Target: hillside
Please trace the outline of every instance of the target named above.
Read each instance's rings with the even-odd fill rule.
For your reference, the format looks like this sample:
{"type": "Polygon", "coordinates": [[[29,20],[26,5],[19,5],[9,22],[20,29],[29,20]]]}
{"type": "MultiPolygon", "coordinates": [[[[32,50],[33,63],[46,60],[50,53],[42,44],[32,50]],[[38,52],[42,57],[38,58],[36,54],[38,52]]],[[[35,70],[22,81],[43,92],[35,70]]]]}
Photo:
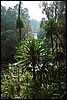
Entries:
{"type": "Polygon", "coordinates": [[[41,23],[36,20],[32,19],[30,20],[32,28],[32,33],[37,33],[38,32],[38,28],[40,24],[41,23]]]}

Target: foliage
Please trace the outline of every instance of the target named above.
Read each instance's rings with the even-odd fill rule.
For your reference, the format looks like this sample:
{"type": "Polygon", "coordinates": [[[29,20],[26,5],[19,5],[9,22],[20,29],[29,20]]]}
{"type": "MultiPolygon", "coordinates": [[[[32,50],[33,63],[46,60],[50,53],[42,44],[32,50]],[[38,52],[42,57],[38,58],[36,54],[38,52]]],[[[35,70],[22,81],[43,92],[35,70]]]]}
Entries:
{"type": "Polygon", "coordinates": [[[24,30],[25,26],[23,21],[20,16],[20,18],[18,16],[16,19],[16,27],[17,29],[22,28],[20,29],[24,30]],[[19,22],[20,19],[20,23],[19,22]]]}
{"type": "MultiPolygon", "coordinates": [[[[8,72],[10,73],[8,75],[4,74],[2,83],[1,88],[2,88],[1,93],[2,91],[1,98],[3,99],[7,99],[12,98],[10,99],[24,98],[24,99],[28,97],[27,95],[26,97],[26,92],[28,96],[29,94],[29,92],[27,93],[28,90],[27,89],[29,85],[30,84],[24,83],[26,82],[26,78],[29,77],[29,82],[31,79],[31,75],[27,72],[23,75],[19,75],[20,79],[19,77],[19,82],[18,80],[18,76],[15,76],[15,70],[17,72],[13,66],[10,64],[9,65],[8,72]],[[20,84],[20,90],[19,95],[20,93],[19,97],[17,92],[18,91],[17,88],[18,90],[18,84],[20,84]]],[[[20,71],[22,70],[20,69],[19,69],[20,71]]],[[[18,74],[19,73],[17,73],[17,74],[18,74]]],[[[21,73],[20,72],[20,74],[21,74],[21,73]]]]}
{"type": "Polygon", "coordinates": [[[18,45],[18,36],[16,35],[18,35],[16,31],[12,30],[6,30],[8,31],[1,32],[1,57],[2,61],[5,61],[10,60],[14,58],[15,50],[16,50],[15,47],[16,46],[18,45]]]}
{"type": "MultiPolygon", "coordinates": [[[[7,70],[9,74],[3,74],[5,75],[1,77],[1,98],[4,99],[43,99],[66,99],[66,41],[65,39],[66,31],[64,27],[66,26],[65,19],[64,20],[66,13],[66,2],[64,1],[54,1],[48,6],[46,2],[45,4],[42,0],[43,13],[45,10],[45,12],[47,16],[47,20],[46,20],[43,18],[40,25],[40,31],[43,35],[42,39],[28,39],[21,41],[21,45],[20,43],[16,48],[16,52],[15,56],[14,56],[17,61],[15,64],[9,64],[9,66],[7,70]]],[[[12,30],[8,30],[1,33],[2,44],[5,44],[5,45],[6,46],[10,48],[10,46],[6,44],[10,44],[8,43],[10,42],[12,46],[14,44],[14,40],[12,40],[12,37],[14,37],[15,34],[14,33],[12,30]],[[12,36],[11,38],[11,34],[12,36]],[[4,42],[5,39],[5,43],[4,42]]],[[[28,11],[25,7],[24,11],[22,8],[21,12],[22,12],[26,13],[25,19],[26,18],[27,18],[24,22],[28,22],[27,21],[27,20],[29,17],[28,15],[27,17],[28,11]]],[[[2,12],[2,16],[6,16],[5,15],[6,8],[1,7],[4,12],[2,12]]],[[[7,56],[6,53],[2,53],[2,55],[6,60],[7,56]]],[[[16,12],[17,12],[18,5],[17,5],[14,7],[16,12]]],[[[12,11],[11,7],[7,12],[12,11]]],[[[21,16],[25,14],[22,13],[21,15],[21,16]]],[[[27,23],[26,24],[26,28],[27,27],[27,23]]],[[[2,46],[2,50],[4,50],[3,48],[2,46]]],[[[24,20],[24,17],[22,17],[23,18],[24,20]]],[[[14,48],[10,49],[11,50],[14,48]]],[[[26,30],[27,32],[27,29],[26,30]]],[[[6,47],[5,48],[6,50],[6,47]]]]}
{"type": "MultiPolygon", "coordinates": [[[[22,41],[22,45],[19,47],[19,50],[17,50],[17,52],[16,52],[16,56],[15,56],[17,59],[19,59],[19,62],[17,63],[18,66],[20,64],[20,66],[22,66],[22,70],[25,70],[26,69],[27,70],[28,69],[28,70],[32,70],[33,69],[33,74],[35,74],[35,70],[40,69],[36,67],[36,65],[39,65],[41,62],[42,61],[42,54],[46,50],[43,48],[43,43],[39,40],[32,39],[32,40],[25,40],[25,41],[22,41]],[[24,68],[24,67],[26,67],[24,68]],[[34,66],[35,66],[35,67],[34,66]]],[[[35,75],[34,76],[35,77],[35,75]]]]}
{"type": "MultiPolygon", "coordinates": [[[[7,8],[1,5],[1,57],[2,61],[6,61],[7,63],[7,60],[12,60],[15,53],[15,48],[18,44],[18,39],[19,41],[18,37],[19,39],[18,30],[15,28],[19,28],[18,27],[19,23],[18,22],[18,16],[17,18],[18,12],[17,13],[18,9],[18,4],[17,4],[13,7],[15,8],[8,7],[10,8],[7,8]],[[17,25],[17,27],[16,27],[16,23],[17,25]],[[17,20],[17,23],[16,22],[17,20]]],[[[23,9],[23,5],[21,2],[21,19],[20,17],[22,25],[21,28],[23,25],[23,32],[21,32],[22,39],[24,39],[32,37],[31,34],[31,26],[29,20],[28,9],[24,8],[23,9]]]]}
{"type": "MultiPolygon", "coordinates": [[[[36,40],[34,39],[32,40],[28,40],[22,41],[22,43],[20,47],[19,46],[19,50],[17,47],[17,51],[15,57],[19,59],[19,60],[16,64],[16,68],[14,68],[10,63],[9,66],[9,70],[8,68],[9,75],[4,75],[4,82],[0,83],[3,85],[1,85],[2,89],[1,98],[4,98],[9,99],[7,98],[16,99],[28,99],[26,98],[31,99],[59,99],[57,98],[61,99],[66,97],[66,88],[65,90],[66,85],[64,81],[63,82],[62,74],[60,77],[60,82],[56,76],[56,79],[55,77],[57,72],[56,66],[55,66],[51,64],[52,62],[51,57],[52,59],[52,52],[51,54],[52,49],[50,49],[49,42],[47,46],[47,41],[44,42],[40,40],[36,40]],[[33,61],[36,59],[35,64],[35,74],[34,74],[33,73],[33,69],[32,71],[34,64],[33,66],[33,61]],[[33,78],[34,75],[36,76],[36,80],[35,77],[33,78]],[[53,77],[55,78],[54,80],[53,81],[53,77]],[[39,65],[42,64],[41,66],[39,65]],[[54,71],[53,69],[54,66],[54,71]],[[48,49],[49,47],[49,51],[48,49]],[[38,65],[38,69],[37,67],[38,65]],[[54,77],[53,75],[54,73],[54,77]],[[46,49],[43,49],[44,48],[46,49]],[[34,58],[35,56],[35,59],[34,58]]],[[[65,67],[65,63],[62,65],[62,69],[64,65],[65,67]]],[[[65,71],[65,68],[64,69],[65,71]]]]}

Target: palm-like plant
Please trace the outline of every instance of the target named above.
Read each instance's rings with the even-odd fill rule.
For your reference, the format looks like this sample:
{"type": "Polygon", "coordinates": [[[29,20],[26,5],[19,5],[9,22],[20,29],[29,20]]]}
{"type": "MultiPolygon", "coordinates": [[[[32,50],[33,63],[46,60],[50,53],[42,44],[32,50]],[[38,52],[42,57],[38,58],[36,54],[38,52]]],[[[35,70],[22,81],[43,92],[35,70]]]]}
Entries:
{"type": "Polygon", "coordinates": [[[46,37],[49,38],[51,38],[52,48],[52,54],[53,52],[53,35],[57,33],[57,23],[54,18],[50,18],[46,21],[44,21],[46,20],[42,21],[41,25],[39,26],[44,29],[46,33],[46,37]]]}
{"type": "Polygon", "coordinates": [[[23,20],[22,19],[20,15],[21,5],[21,1],[19,1],[19,5],[18,16],[16,20],[16,28],[19,29],[19,41],[20,43],[22,39],[21,36],[21,30],[24,30],[25,29],[25,25],[23,20]]]}
{"type": "Polygon", "coordinates": [[[31,39],[33,40],[28,40],[22,41],[21,45],[17,51],[16,54],[15,58],[19,58],[19,60],[17,64],[17,65],[22,66],[22,69],[23,71],[26,70],[32,71],[33,69],[33,79],[35,80],[36,79],[35,70],[40,69],[39,64],[43,63],[40,61],[42,61],[43,53],[45,50],[43,44],[44,43],[40,40],[31,39]]]}

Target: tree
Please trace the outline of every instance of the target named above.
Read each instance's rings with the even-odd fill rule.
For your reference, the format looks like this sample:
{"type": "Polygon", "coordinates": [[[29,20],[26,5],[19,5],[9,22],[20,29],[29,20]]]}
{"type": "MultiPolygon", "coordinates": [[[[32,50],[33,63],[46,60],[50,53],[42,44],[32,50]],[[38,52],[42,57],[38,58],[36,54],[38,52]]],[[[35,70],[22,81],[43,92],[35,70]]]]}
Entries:
{"type": "MultiPolygon", "coordinates": [[[[54,38],[50,41],[54,41],[52,43],[52,48],[54,49],[53,54],[53,65],[56,65],[57,69],[56,71],[53,69],[52,73],[54,73],[55,80],[53,81],[57,83],[55,84],[58,84],[59,88],[58,86],[58,92],[59,94],[59,90],[61,95],[60,86],[61,81],[63,81],[63,75],[59,75],[61,74],[61,69],[63,73],[64,72],[66,72],[62,70],[64,64],[66,66],[64,63],[66,62],[65,58],[66,52],[66,50],[64,46],[63,47],[64,43],[66,46],[66,39],[63,38],[65,38],[66,28],[66,23],[65,22],[66,18],[65,20],[66,16],[66,2],[64,1],[55,1],[51,4],[50,5],[49,7],[47,4],[48,3],[42,2],[43,11],[42,9],[42,11],[46,13],[47,17],[47,21],[42,21],[41,24],[41,28],[42,26],[43,30],[47,30],[47,33],[45,34],[49,33],[47,34],[51,33],[53,35],[50,37],[54,38]],[[61,78],[59,82],[59,80],[60,76],[61,78]],[[53,6],[53,10],[52,8],[53,6]],[[65,24],[62,24],[63,23],[65,24]],[[62,31],[63,30],[65,31],[62,31]]],[[[49,36],[50,35],[46,36],[49,37],[49,36]]],[[[67,69],[65,68],[64,68],[65,70],[67,69]]]]}
{"type": "MultiPolygon", "coordinates": [[[[3,32],[7,30],[13,30],[14,29],[15,30],[16,29],[15,25],[15,21],[16,15],[13,9],[9,7],[7,10],[5,7],[3,7],[1,9],[1,31],[3,32]],[[5,9],[5,12],[3,12],[3,8],[5,9]],[[4,14],[3,15],[3,13],[4,13],[4,14]]],[[[2,6],[2,5],[1,4],[1,6],[2,6]]]]}
{"type": "MultiPolygon", "coordinates": [[[[43,44],[42,43],[40,44],[39,45],[40,41],[36,41],[34,38],[33,40],[29,40],[23,41],[21,47],[19,47],[19,51],[18,49],[16,53],[16,58],[20,58],[20,59],[18,63],[18,65],[23,66],[21,67],[26,66],[24,67],[30,69],[30,68],[33,69],[33,78],[35,81],[36,77],[35,74],[36,64],[39,64],[40,62],[39,63],[40,59],[42,60],[42,57],[41,59],[40,56],[43,51],[44,53],[44,49],[42,47],[43,44]],[[26,56],[21,56],[21,54],[24,55],[26,56]],[[19,52],[20,54],[18,57],[19,52]]],[[[24,69],[23,67],[22,69],[24,69]]],[[[31,71],[32,71],[32,70],[31,70],[31,71]]]]}
{"type": "MultiPolygon", "coordinates": [[[[21,1],[21,8],[20,9],[21,17],[23,20],[25,24],[25,29],[24,29],[22,33],[21,31],[21,38],[22,36],[24,40],[25,39],[27,38],[28,31],[31,35],[31,30],[32,32],[30,22],[29,18],[30,18],[28,13],[28,9],[27,8],[23,8],[23,3],[21,1]]],[[[17,4],[18,5],[14,6],[14,8],[17,13],[17,16],[18,14],[17,10],[18,12],[18,9],[19,5],[17,4]]]]}
{"type": "Polygon", "coordinates": [[[20,39],[19,39],[21,42],[21,26],[20,22],[21,24],[20,19],[20,12],[21,4],[21,0],[19,3],[19,9],[18,14],[19,26],[19,35],[20,39]]]}
{"type": "Polygon", "coordinates": [[[55,19],[51,18],[50,18],[46,21],[42,21],[40,26],[42,27],[40,28],[43,28],[46,34],[46,37],[49,39],[51,36],[52,49],[52,54],[54,52],[53,49],[53,34],[56,34],[57,28],[57,22],[56,24],[55,19]]]}
{"type": "Polygon", "coordinates": [[[16,65],[17,66],[23,67],[22,68],[22,74],[23,74],[27,71],[31,72],[33,77],[32,80],[31,89],[32,87],[32,98],[37,98],[40,96],[36,95],[36,91],[40,91],[39,90],[41,87],[43,83],[46,88],[46,86],[47,82],[44,83],[43,78],[46,79],[45,74],[46,74],[48,78],[49,74],[49,72],[47,75],[47,70],[46,72],[47,66],[44,64],[48,63],[45,61],[47,58],[47,51],[44,49],[46,49],[45,45],[46,46],[43,41],[39,40],[31,39],[33,40],[28,40],[22,41],[22,43],[20,47],[16,49],[18,50],[17,51],[15,57],[16,59],[20,59],[19,60],[16,65]],[[38,86],[36,85],[39,84],[38,86]]]}
{"type": "Polygon", "coordinates": [[[21,35],[21,30],[24,30],[25,29],[25,25],[24,22],[20,16],[19,15],[16,19],[16,29],[20,30],[19,31],[19,40],[18,38],[19,42],[22,40],[21,35]]]}
{"type": "Polygon", "coordinates": [[[16,51],[15,46],[19,45],[18,44],[18,39],[17,32],[13,30],[6,30],[8,31],[1,32],[1,57],[2,61],[7,61],[7,62],[14,59],[15,49],[16,51]]]}
{"type": "MultiPolygon", "coordinates": [[[[10,52],[11,50],[11,56],[9,57],[8,55],[10,54],[9,51],[7,44],[8,45],[9,43],[10,45],[11,47],[9,48],[15,48],[12,46],[16,46],[18,42],[15,40],[17,39],[20,38],[18,36],[18,32],[16,28],[20,27],[19,26],[18,15],[17,17],[18,13],[17,11],[18,11],[19,4],[18,4],[13,8],[9,7],[7,10],[5,6],[4,8],[1,4],[1,33],[2,31],[1,39],[1,43],[2,47],[1,45],[2,52],[2,56],[1,54],[2,60],[6,60],[5,61],[8,59],[12,58],[14,54],[13,55],[14,52],[16,50],[12,49],[14,50],[13,52],[11,49],[10,52]],[[6,42],[4,44],[4,39],[5,39],[5,41],[7,36],[7,40],[8,41],[10,38],[10,42],[11,40],[12,37],[15,41],[15,44],[14,42],[15,45],[12,45],[10,44],[12,42],[8,43],[9,42],[6,42]],[[14,33],[14,35],[12,35],[11,34],[11,33],[14,33]],[[11,36],[8,36],[9,34],[10,34],[10,35],[11,36]],[[7,33],[9,33],[8,35],[7,33]],[[6,36],[5,38],[5,36],[6,34],[6,36]],[[16,36],[14,37],[12,36],[16,36]],[[15,39],[13,38],[17,38],[15,39]],[[4,48],[6,49],[3,49],[4,48]]],[[[23,12],[21,14],[23,13],[23,15],[21,18],[20,16],[21,24],[22,29],[20,30],[23,30],[23,32],[21,32],[21,38],[22,36],[24,40],[25,39],[27,38],[27,35],[23,35],[26,34],[29,32],[30,36],[31,35],[31,31],[29,25],[28,24],[29,22],[28,21],[26,22],[27,26],[26,28],[25,27],[24,20],[25,19],[23,19],[25,15],[23,7],[22,2],[21,4],[22,9],[21,12],[23,9],[23,12]],[[26,30],[28,30],[26,32],[24,31],[26,30]],[[26,29],[24,30],[24,29],[24,28],[26,29]],[[26,38],[24,37],[26,36],[26,38]]],[[[26,15],[25,20],[27,17],[26,15]]]]}
{"type": "MultiPolygon", "coordinates": [[[[51,37],[52,37],[52,35],[53,35],[53,39],[51,41],[53,41],[54,40],[54,43],[56,43],[56,48],[57,48],[58,44],[57,42],[58,39],[57,38],[59,38],[60,41],[60,36],[59,35],[62,35],[62,37],[65,37],[65,34],[62,34],[62,33],[66,33],[65,31],[66,31],[66,24],[65,24],[65,21],[66,19],[65,19],[65,14],[66,14],[66,2],[63,2],[63,1],[61,2],[61,1],[55,1],[50,4],[50,6],[48,6],[47,2],[42,2],[42,7],[43,7],[43,10],[42,11],[46,13],[48,19],[47,21],[43,21],[41,22],[41,25],[44,30],[47,29],[48,33],[50,32],[52,34],[51,37]],[[49,26],[48,23],[50,23],[51,27],[48,27],[49,26]],[[53,25],[51,25],[53,19],[53,25]],[[50,28],[53,27],[51,30],[49,30],[50,28]],[[52,33],[51,31],[53,31],[53,34],[52,33]],[[62,20],[65,20],[62,22],[62,20]],[[62,24],[64,22],[64,24],[62,24]],[[63,29],[64,31],[62,31],[63,29]],[[44,24],[42,25],[42,24],[44,24]],[[45,25],[45,24],[47,24],[45,25]],[[48,13],[47,13],[48,12],[48,13]],[[49,15],[49,16],[48,15],[49,15]],[[59,19],[60,18],[60,19],[59,19]],[[43,23],[42,23],[43,22],[43,23]],[[47,25],[47,26],[46,25],[47,25]],[[65,27],[65,28],[64,27],[65,27]]],[[[53,45],[53,42],[52,42],[52,45],[53,45]]],[[[52,48],[54,47],[52,46],[52,48]]],[[[63,43],[61,42],[61,43],[63,43]]],[[[63,40],[64,41],[64,40],[63,40]]]]}

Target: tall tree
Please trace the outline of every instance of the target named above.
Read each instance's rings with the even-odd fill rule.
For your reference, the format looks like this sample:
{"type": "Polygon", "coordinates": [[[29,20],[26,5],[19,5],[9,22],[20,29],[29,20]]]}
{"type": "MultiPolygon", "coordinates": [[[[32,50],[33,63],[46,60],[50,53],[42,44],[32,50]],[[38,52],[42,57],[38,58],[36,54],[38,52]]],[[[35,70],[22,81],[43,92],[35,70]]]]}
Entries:
{"type": "Polygon", "coordinates": [[[19,11],[18,12],[19,24],[20,28],[19,26],[19,41],[21,41],[21,27],[20,16],[20,11],[21,5],[21,1],[19,1],[19,11]]]}

